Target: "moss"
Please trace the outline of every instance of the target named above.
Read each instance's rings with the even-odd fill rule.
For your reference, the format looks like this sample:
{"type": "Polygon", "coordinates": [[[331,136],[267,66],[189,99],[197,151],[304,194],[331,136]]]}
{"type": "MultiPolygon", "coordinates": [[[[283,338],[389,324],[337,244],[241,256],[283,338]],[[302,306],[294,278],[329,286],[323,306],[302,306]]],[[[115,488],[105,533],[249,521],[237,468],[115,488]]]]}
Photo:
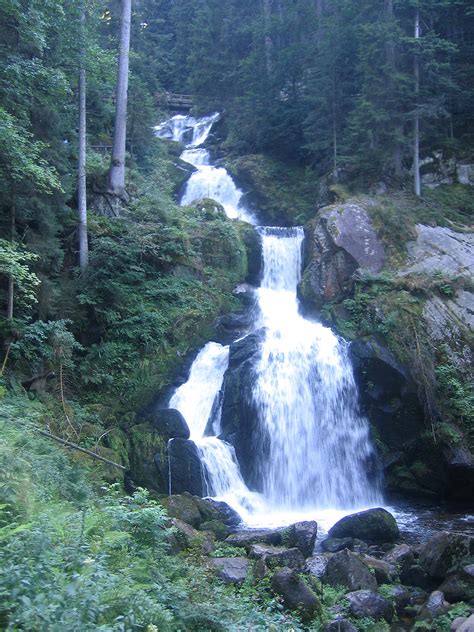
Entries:
{"type": "Polygon", "coordinates": [[[271,225],[297,225],[302,224],[309,220],[313,213],[318,201],[318,181],[310,171],[297,166],[292,166],[273,158],[260,154],[253,154],[240,157],[233,160],[226,165],[243,189],[252,192],[247,195],[248,202],[258,210],[265,222],[271,225]]]}

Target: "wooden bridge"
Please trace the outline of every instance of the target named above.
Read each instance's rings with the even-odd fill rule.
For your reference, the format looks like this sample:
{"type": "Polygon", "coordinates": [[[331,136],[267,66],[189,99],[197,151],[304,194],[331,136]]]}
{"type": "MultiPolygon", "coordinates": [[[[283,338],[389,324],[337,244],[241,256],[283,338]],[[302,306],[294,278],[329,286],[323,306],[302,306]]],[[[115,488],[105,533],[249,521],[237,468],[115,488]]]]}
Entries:
{"type": "Polygon", "coordinates": [[[191,95],[186,95],[173,93],[169,92],[161,93],[156,95],[156,99],[157,103],[163,107],[166,107],[172,110],[190,110],[193,105],[194,97],[191,95]]]}

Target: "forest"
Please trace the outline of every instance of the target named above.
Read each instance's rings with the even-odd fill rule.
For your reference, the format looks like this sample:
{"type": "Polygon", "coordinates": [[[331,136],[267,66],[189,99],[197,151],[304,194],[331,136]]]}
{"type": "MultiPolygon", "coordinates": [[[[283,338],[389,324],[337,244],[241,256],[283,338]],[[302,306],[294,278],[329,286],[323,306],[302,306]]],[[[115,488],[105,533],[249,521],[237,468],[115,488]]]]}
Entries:
{"type": "MultiPolygon", "coordinates": [[[[167,444],[190,436],[171,433],[162,410],[164,400],[186,380],[198,352],[208,341],[230,346],[231,365],[252,356],[246,347],[234,350],[243,333],[253,335],[248,298],[234,288],[261,283],[262,233],[209,195],[180,205],[188,179],[201,168],[182,159],[183,143],[157,134],[155,126],[177,115],[200,117],[220,113],[205,142],[214,165],[229,171],[250,210],[266,224],[283,229],[304,226],[303,268],[297,291],[303,311],[354,344],[354,378],[384,478],[384,494],[460,504],[471,514],[474,485],[474,418],[472,392],[472,214],[474,207],[474,5],[467,0],[0,0],[0,630],[146,630],[279,630],[450,631],[453,620],[474,615],[473,534],[453,534],[458,591],[447,589],[436,613],[429,600],[452,575],[432,572],[418,560],[419,548],[397,559],[396,575],[372,561],[369,573],[392,610],[347,614],[347,627],[331,627],[344,611],[344,579],[326,582],[320,572],[297,575],[296,602],[277,587],[285,557],[263,570],[256,552],[244,582],[224,582],[213,572],[215,559],[243,559],[231,523],[190,488],[169,496],[167,474],[173,460],[167,444]],[[384,253],[380,267],[368,271],[338,237],[345,226],[337,218],[355,207],[362,210],[384,253]],[[453,240],[447,255],[425,270],[419,225],[444,237],[437,253],[453,240]],[[385,401],[371,396],[383,389],[385,401]]],[[[381,558],[392,553],[377,538],[356,554],[381,558]]],[[[289,526],[274,544],[298,549],[289,526]]],[[[244,479],[248,467],[235,444],[244,479]]],[[[351,590],[371,588],[362,581],[351,590]]]]}

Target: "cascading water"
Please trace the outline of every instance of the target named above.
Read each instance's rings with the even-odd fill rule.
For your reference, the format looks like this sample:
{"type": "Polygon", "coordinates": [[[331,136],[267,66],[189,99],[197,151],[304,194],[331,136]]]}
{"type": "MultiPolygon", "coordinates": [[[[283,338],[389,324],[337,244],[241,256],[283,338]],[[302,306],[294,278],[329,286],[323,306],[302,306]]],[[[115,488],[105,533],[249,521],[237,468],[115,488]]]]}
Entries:
{"type": "Polygon", "coordinates": [[[258,407],[261,432],[259,467],[265,497],[270,505],[280,508],[347,508],[373,504],[381,501],[377,484],[368,479],[367,469],[374,456],[369,437],[367,421],[358,414],[357,391],[345,345],[330,329],[302,317],[298,311],[297,288],[301,272],[301,250],[304,234],[302,228],[261,228],[264,267],[262,283],[258,291],[258,302],[260,309],[260,325],[266,327],[253,395],[258,407]]]}
{"type": "MultiPolygon", "coordinates": [[[[263,280],[257,291],[258,307],[254,328],[266,328],[257,369],[253,397],[257,407],[260,433],[254,449],[264,493],[258,494],[249,490],[242,477],[233,446],[219,439],[219,418],[214,418],[228,362],[229,348],[211,342],[201,350],[192,366],[188,381],[175,391],[168,405],[182,413],[189,425],[192,439],[198,447],[209,495],[226,501],[237,510],[248,524],[288,523],[302,516],[321,517],[321,511],[330,510],[329,525],[347,511],[380,504],[381,498],[377,477],[367,474],[374,462],[367,421],[358,413],[357,392],[345,344],[327,327],[304,318],[299,312],[297,290],[302,268],[301,252],[304,235],[302,228],[280,228],[260,227],[263,255],[263,280]]],[[[202,146],[219,114],[201,119],[177,116],[155,128],[158,136],[186,143],[186,148],[181,157],[197,168],[190,178],[181,201],[182,206],[204,197],[210,197],[223,205],[228,216],[256,224],[256,218],[242,205],[242,195],[225,169],[209,166],[209,153],[202,146]]]]}
{"type": "Polygon", "coordinates": [[[187,183],[181,202],[182,207],[204,198],[210,198],[219,202],[223,206],[228,217],[241,219],[252,224],[256,223],[255,217],[245,206],[242,201],[243,194],[237,187],[226,169],[215,167],[209,164],[209,152],[203,148],[199,148],[207,139],[214,123],[219,119],[219,113],[200,119],[179,115],[155,127],[156,134],[161,138],[182,142],[186,145],[186,150],[180,155],[181,159],[195,166],[197,170],[192,174],[187,183]]]}

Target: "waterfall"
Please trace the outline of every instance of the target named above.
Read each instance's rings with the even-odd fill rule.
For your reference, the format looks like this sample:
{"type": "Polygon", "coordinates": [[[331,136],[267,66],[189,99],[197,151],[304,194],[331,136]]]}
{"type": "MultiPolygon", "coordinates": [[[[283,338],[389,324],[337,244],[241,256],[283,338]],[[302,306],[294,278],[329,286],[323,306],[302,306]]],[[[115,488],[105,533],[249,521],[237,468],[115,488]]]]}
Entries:
{"type": "MultiPolygon", "coordinates": [[[[242,476],[233,446],[217,437],[220,432],[219,403],[225,373],[228,367],[229,348],[211,341],[201,350],[192,365],[188,381],[175,391],[168,405],[182,413],[189,425],[192,440],[196,443],[203,467],[208,494],[233,506],[249,525],[287,524],[293,520],[312,517],[329,526],[348,511],[373,506],[382,502],[378,476],[368,474],[374,462],[374,452],[370,442],[367,420],[359,414],[357,391],[345,342],[320,323],[304,318],[299,311],[297,287],[301,277],[303,228],[258,227],[262,240],[263,278],[258,291],[254,330],[264,328],[264,335],[255,372],[255,381],[252,396],[257,409],[259,434],[254,445],[263,494],[249,490],[242,476]]],[[[156,127],[158,136],[186,143],[186,148],[180,157],[197,168],[189,180],[181,201],[182,205],[209,196],[223,205],[228,216],[257,224],[255,217],[242,203],[242,194],[224,168],[211,166],[209,152],[202,147],[219,115],[201,118],[178,116],[156,127]]]]}
{"type": "Polygon", "coordinates": [[[198,119],[189,116],[177,115],[155,127],[155,132],[158,137],[184,143],[186,147],[180,158],[196,167],[196,172],[192,174],[188,181],[180,203],[183,207],[204,198],[210,198],[219,202],[224,208],[230,218],[236,218],[254,224],[256,220],[252,212],[246,208],[242,200],[243,194],[238,188],[226,169],[215,167],[209,164],[210,160],[209,152],[205,149],[200,147],[207,139],[215,122],[219,119],[219,114],[215,113],[209,116],[198,119]]]}
{"type": "Polygon", "coordinates": [[[374,456],[369,437],[367,421],[359,415],[357,391],[345,343],[328,328],[302,317],[298,310],[297,288],[301,272],[301,247],[304,236],[302,228],[261,228],[264,266],[262,284],[258,291],[258,302],[260,309],[260,325],[266,327],[253,395],[258,409],[261,432],[259,467],[265,497],[271,506],[293,509],[317,507],[322,508],[347,508],[373,504],[381,501],[377,485],[368,479],[367,469],[374,456]]]}

